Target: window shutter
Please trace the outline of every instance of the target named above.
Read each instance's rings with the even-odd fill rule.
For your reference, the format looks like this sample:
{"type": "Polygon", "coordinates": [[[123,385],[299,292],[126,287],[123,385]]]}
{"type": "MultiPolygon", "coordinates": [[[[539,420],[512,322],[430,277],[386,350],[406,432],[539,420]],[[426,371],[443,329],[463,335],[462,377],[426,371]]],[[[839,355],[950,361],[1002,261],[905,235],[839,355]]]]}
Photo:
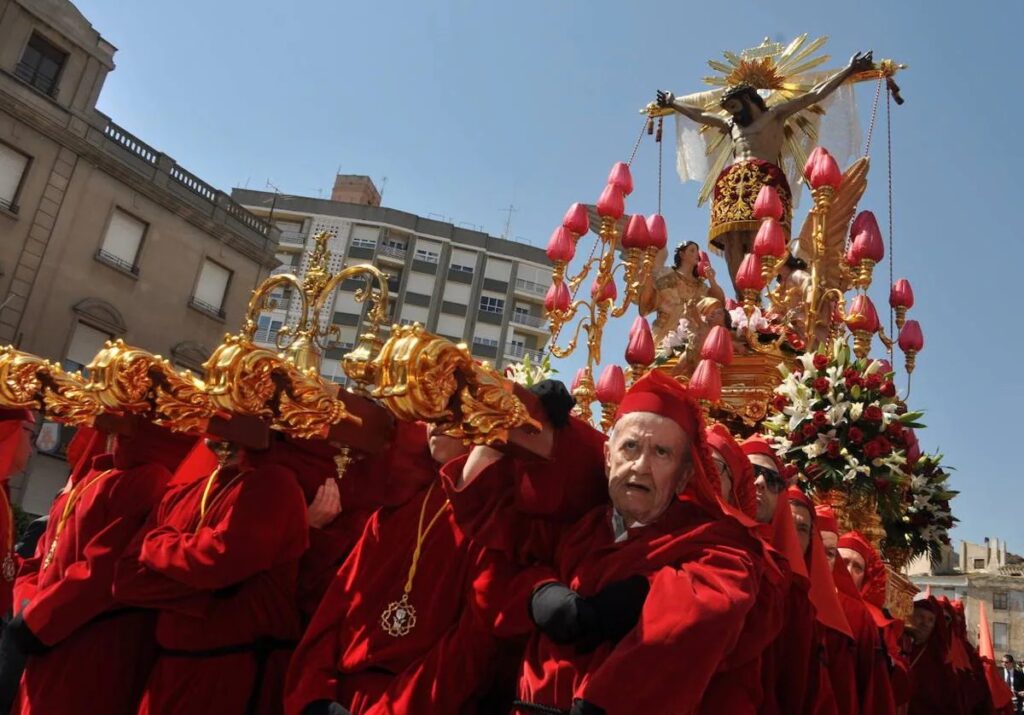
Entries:
{"type": "Polygon", "coordinates": [[[221,310],[228,283],[232,272],[210,260],[205,260],[203,266],[195,293],[195,300],[213,308],[217,310],[221,310]]]}
{"type": "Polygon", "coordinates": [[[28,163],[28,157],[5,145],[0,144],[0,206],[9,207],[13,204],[23,175],[28,163]]]}
{"type": "Polygon", "coordinates": [[[130,266],[134,266],[137,258],[140,245],[148,225],[119,209],[114,209],[102,246],[102,250],[130,266]]]}

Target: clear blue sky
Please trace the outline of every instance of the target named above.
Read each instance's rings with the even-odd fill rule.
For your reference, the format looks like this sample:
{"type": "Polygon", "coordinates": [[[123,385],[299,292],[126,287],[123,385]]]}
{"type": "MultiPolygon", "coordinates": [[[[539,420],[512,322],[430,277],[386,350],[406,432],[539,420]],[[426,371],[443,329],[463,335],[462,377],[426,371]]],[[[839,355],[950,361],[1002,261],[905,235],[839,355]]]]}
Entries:
{"type": "MultiPolygon", "coordinates": [[[[943,450],[956,471],[958,538],[1002,537],[1024,554],[1024,493],[1019,456],[1024,398],[1021,373],[1020,276],[1024,254],[1018,210],[1022,200],[1020,118],[1024,4],[1014,1],[976,3],[886,2],[813,4],[793,1],[720,3],[571,1],[557,2],[295,2],[181,0],[161,4],[79,0],[78,6],[105,38],[119,48],[99,106],[119,123],[217,187],[265,188],[268,179],[285,193],[328,196],[335,170],[387,178],[384,204],[423,215],[433,213],[502,233],[507,205],[515,204],[511,234],[542,246],[571,201],[595,201],[612,162],[626,158],[641,124],[636,112],[660,86],[682,92],[699,90],[707,59],[757,44],[765,35],[787,41],[798,34],[829,35],[834,67],[862,48],[911,65],[898,79],[908,103],[893,110],[896,275],[912,279],[927,343],[914,376],[912,407],[927,410],[924,448],[943,450]]],[[[705,238],[707,211],[695,208],[696,184],[683,185],[667,170],[664,205],[672,242],[705,238]]],[[[656,201],[652,143],[644,145],[635,170],[637,189],[626,206],[630,212],[651,212],[656,201]]],[[[872,184],[862,205],[886,216],[885,134],[874,137],[872,184]]],[[[609,332],[604,358],[618,359],[626,325],[609,332]]],[[[874,87],[862,85],[857,92],[863,115],[869,110],[874,87]]],[[[872,293],[877,306],[887,304],[884,275],[872,293]]],[[[569,380],[578,360],[561,369],[569,380]]]]}

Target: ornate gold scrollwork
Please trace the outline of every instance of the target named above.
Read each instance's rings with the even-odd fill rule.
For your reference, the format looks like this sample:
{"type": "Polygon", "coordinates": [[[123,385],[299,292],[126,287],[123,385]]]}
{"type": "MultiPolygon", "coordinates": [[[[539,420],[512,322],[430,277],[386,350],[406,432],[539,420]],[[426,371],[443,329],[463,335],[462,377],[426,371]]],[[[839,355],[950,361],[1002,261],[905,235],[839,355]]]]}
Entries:
{"type": "Polygon", "coordinates": [[[65,372],[61,367],[42,358],[8,346],[0,349],[0,406],[7,408],[41,410],[50,418],[75,426],[91,425],[95,419],[102,411],[102,406],[85,389],[85,382],[80,374],[65,372]]]}
{"type": "Polygon", "coordinates": [[[539,430],[540,424],[530,417],[526,407],[512,392],[511,385],[487,365],[477,365],[464,344],[456,345],[445,339],[426,332],[418,323],[410,326],[393,326],[391,336],[373,362],[372,371],[377,381],[371,394],[382,401],[400,420],[420,420],[437,424],[442,432],[475,444],[492,444],[506,442],[509,430],[525,425],[539,430]]]}

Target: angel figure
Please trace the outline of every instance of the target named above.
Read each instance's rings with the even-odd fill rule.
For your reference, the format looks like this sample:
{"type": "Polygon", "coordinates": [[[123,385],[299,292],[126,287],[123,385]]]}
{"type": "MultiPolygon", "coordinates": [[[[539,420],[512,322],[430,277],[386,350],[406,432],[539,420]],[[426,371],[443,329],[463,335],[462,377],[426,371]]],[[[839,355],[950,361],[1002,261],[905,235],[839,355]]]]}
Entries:
{"type": "Polygon", "coordinates": [[[698,325],[701,321],[698,305],[702,299],[709,296],[717,299],[724,304],[725,300],[724,292],[717,282],[715,271],[709,264],[705,264],[702,278],[697,268],[700,261],[700,250],[697,243],[690,241],[678,246],[674,254],[673,266],[656,278],[652,276],[641,290],[639,305],[640,315],[646,315],[657,310],[657,315],[652,328],[654,342],[657,346],[670,331],[675,329],[681,319],[686,318],[690,325],[698,325]]]}

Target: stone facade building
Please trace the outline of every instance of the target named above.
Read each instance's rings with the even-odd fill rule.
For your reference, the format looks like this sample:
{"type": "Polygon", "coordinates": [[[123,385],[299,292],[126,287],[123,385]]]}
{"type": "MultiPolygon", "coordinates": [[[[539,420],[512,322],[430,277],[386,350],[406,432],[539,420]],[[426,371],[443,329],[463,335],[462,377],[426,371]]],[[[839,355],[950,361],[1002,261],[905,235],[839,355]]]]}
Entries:
{"type": "MultiPolygon", "coordinates": [[[[0,0],[0,341],[77,368],[85,365],[107,339],[116,337],[165,356],[182,367],[197,368],[226,332],[239,327],[250,291],[276,267],[277,231],[161,152],[134,136],[95,108],[116,51],[67,0],[0,0]]],[[[43,454],[33,458],[29,479],[12,479],[12,501],[31,513],[43,513],[62,482],[67,469],[62,459],[43,454]]]]}

